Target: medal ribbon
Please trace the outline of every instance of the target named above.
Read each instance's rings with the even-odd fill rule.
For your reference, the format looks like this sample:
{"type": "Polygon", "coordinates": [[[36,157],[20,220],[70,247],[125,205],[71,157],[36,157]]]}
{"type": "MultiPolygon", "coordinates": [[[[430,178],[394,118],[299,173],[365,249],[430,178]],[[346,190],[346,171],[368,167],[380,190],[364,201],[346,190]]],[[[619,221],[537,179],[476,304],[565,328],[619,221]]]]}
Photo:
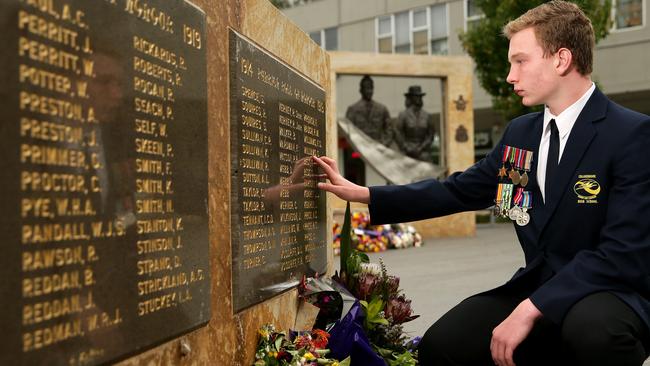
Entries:
{"type": "Polygon", "coordinates": [[[505,184],[499,182],[498,187],[495,202],[497,204],[499,204],[501,201],[502,197],[503,185],[505,184]]]}
{"type": "Polygon", "coordinates": [[[509,157],[511,147],[507,145],[504,145],[503,148],[502,163],[505,163],[508,159],[508,155],[509,157]]]}
{"type": "Polygon", "coordinates": [[[522,187],[520,187],[516,189],[515,197],[514,198],[514,202],[515,206],[521,206],[520,203],[521,203],[524,196],[524,188],[522,187]]]}
{"type": "Polygon", "coordinates": [[[516,166],[518,170],[522,170],[524,166],[526,151],[518,148],[516,162],[516,166]]]}
{"type": "Polygon", "coordinates": [[[504,186],[502,190],[502,209],[506,212],[510,209],[511,205],[512,196],[513,190],[513,184],[503,184],[504,186]]]}
{"type": "Polygon", "coordinates": [[[526,154],[524,168],[525,171],[530,171],[533,157],[533,152],[531,151],[526,151],[526,154]]]}
{"type": "Polygon", "coordinates": [[[514,169],[515,159],[516,154],[519,149],[517,148],[511,147],[510,153],[509,160],[511,167],[511,169],[514,169]]]}
{"type": "Polygon", "coordinates": [[[523,192],[523,199],[522,208],[531,208],[531,192],[527,191],[528,192],[523,192]]]}

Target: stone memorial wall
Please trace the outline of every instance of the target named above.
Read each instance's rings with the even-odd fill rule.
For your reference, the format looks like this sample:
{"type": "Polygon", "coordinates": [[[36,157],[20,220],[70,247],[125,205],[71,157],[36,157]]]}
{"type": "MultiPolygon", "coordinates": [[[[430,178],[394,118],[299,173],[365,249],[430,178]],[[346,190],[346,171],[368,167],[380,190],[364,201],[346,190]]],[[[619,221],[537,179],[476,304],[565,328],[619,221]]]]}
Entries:
{"type": "Polygon", "coordinates": [[[48,0],[13,0],[0,3],[0,35],[4,48],[0,66],[3,120],[0,129],[2,192],[0,228],[4,242],[0,268],[2,308],[0,324],[4,334],[0,352],[0,364],[80,365],[106,363],[154,346],[208,322],[210,318],[210,271],[208,259],[207,164],[206,14],[186,1],[48,0]]]}
{"type": "Polygon", "coordinates": [[[182,0],[9,0],[0,2],[0,36],[5,50],[0,57],[0,104],[4,120],[0,123],[1,229],[5,247],[0,262],[3,343],[0,347],[0,364],[94,365],[119,362],[123,365],[178,364],[249,365],[253,361],[259,326],[269,322],[284,330],[294,325],[299,305],[295,285],[303,274],[321,273],[331,268],[331,213],[314,186],[313,167],[302,157],[336,151],[326,116],[331,108],[328,55],[265,0],[188,1],[182,0]],[[238,48],[249,62],[248,66],[233,54],[238,48]]]}
{"type": "Polygon", "coordinates": [[[327,238],[325,196],[316,186],[318,173],[310,157],[325,155],[325,91],[239,34],[230,32],[231,149],[232,203],[231,214],[232,231],[233,309],[237,311],[295,286],[304,275],[310,276],[327,271],[327,238]]]}

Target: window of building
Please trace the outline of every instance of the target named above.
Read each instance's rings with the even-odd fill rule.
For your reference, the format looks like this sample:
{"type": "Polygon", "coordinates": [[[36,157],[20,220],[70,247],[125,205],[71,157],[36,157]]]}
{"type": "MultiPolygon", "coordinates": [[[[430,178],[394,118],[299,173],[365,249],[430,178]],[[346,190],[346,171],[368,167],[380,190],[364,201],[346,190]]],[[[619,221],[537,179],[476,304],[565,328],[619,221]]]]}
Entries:
{"type": "Polygon", "coordinates": [[[446,3],[425,8],[416,9],[385,16],[377,17],[376,22],[377,48],[378,53],[423,54],[447,54],[447,8],[446,3]]]}
{"type": "Polygon", "coordinates": [[[377,18],[377,51],[380,53],[393,53],[393,17],[389,15],[390,16],[384,16],[377,18]]]}
{"type": "Polygon", "coordinates": [[[447,4],[438,4],[430,7],[430,15],[431,33],[430,37],[431,49],[431,54],[444,55],[448,53],[448,45],[447,40],[448,36],[447,15],[447,4]]]}
{"type": "Polygon", "coordinates": [[[475,0],[465,0],[465,29],[470,30],[474,28],[480,21],[485,16],[480,8],[477,4],[475,0]]]}
{"type": "Polygon", "coordinates": [[[427,7],[422,9],[414,10],[411,12],[412,20],[411,24],[412,24],[411,32],[413,41],[413,54],[429,54],[429,19],[427,7]]]}
{"type": "Polygon", "coordinates": [[[333,51],[338,49],[338,31],[337,27],[332,27],[324,30],[325,48],[325,49],[329,51],[333,51]]]}
{"type": "Polygon", "coordinates": [[[409,54],[411,51],[410,28],[409,24],[410,22],[409,16],[409,12],[403,12],[394,15],[395,33],[395,41],[394,52],[396,53],[409,54]]]}
{"type": "Polygon", "coordinates": [[[322,39],[321,35],[322,31],[320,30],[318,31],[314,31],[309,33],[310,38],[316,43],[320,46],[322,46],[322,42],[321,39],[322,39]]]}
{"type": "Polygon", "coordinates": [[[613,29],[625,29],[635,27],[643,26],[643,6],[644,0],[613,0],[613,29]]]}
{"type": "Polygon", "coordinates": [[[320,46],[326,50],[331,51],[338,49],[338,27],[332,27],[326,29],[310,32],[309,35],[312,40],[320,46]]]}

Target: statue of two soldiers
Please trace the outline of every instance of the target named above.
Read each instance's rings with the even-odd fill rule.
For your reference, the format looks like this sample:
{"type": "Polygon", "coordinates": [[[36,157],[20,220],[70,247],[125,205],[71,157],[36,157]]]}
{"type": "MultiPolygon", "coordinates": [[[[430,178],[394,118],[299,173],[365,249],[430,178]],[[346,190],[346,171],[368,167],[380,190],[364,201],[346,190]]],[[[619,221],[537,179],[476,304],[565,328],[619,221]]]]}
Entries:
{"type": "Polygon", "coordinates": [[[374,93],[374,83],[370,76],[366,75],[360,81],[361,100],[348,107],[346,117],[366,134],[373,139],[387,146],[394,141],[404,154],[415,159],[431,162],[432,158],[432,144],[436,130],[433,116],[422,109],[423,103],[422,98],[425,94],[419,85],[410,86],[406,94],[406,110],[399,113],[396,123],[392,125],[388,109],[382,104],[371,99],[374,93]]]}

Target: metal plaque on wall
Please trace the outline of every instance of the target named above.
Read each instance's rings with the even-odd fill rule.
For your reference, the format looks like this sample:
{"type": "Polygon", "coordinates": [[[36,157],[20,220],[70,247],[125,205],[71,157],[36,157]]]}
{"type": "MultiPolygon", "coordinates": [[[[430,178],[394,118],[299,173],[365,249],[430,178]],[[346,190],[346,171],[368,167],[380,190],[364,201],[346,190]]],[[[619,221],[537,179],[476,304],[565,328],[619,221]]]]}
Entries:
{"type": "Polygon", "coordinates": [[[302,277],[325,272],[327,263],[327,236],[325,195],[317,189],[318,172],[310,157],[325,155],[325,109],[326,95],[324,90],[272,55],[235,32],[230,31],[230,45],[231,195],[232,290],[234,312],[236,312],[296,286],[302,277]]]}
{"type": "Polygon", "coordinates": [[[3,309],[0,318],[3,340],[0,346],[0,365],[90,365],[110,363],[140,352],[205,324],[210,319],[210,295],[207,196],[207,143],[206,16],[200,9],[183,0],[7,0],[0,2],[0,36],[4,49],[0,58],[0,104],[4,121],[0,122],[1,230],[3,249],[0,268],[0,297],[3,309]]]}

